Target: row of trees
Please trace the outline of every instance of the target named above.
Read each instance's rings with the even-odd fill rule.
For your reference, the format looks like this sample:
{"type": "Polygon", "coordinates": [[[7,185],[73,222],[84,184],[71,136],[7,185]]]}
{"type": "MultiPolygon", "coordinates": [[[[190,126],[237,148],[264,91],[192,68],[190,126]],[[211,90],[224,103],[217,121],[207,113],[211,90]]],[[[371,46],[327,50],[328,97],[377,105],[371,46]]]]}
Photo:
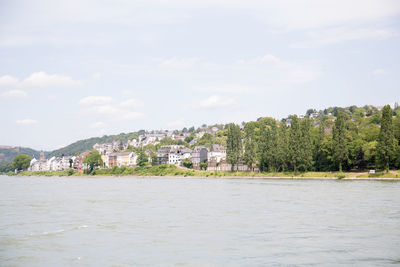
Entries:
{"type": "Polygon", "coordinates": [[[387,170],[400,167],[400,151],[399,147],[400,131],[400,116],[396,116],[396,125],[393,127],[393,111],[388,104],[382,110],[379,116],[357,116],[339,109],[335,111],[337,115],[330,118],[326,116],[321,119],[313,120],[307,116],[301,119],[296,116],[290,116],[290,126],[284,121],[279,122],[271,118],[263,118],[256,122],[247,122],[242,130],[238,125],[232,124],[228,125],[227,136],[227,161],[233,165],[243,162],[251,167],[258,165],[261,171],[326,171],[377,168],[387,170]]]}

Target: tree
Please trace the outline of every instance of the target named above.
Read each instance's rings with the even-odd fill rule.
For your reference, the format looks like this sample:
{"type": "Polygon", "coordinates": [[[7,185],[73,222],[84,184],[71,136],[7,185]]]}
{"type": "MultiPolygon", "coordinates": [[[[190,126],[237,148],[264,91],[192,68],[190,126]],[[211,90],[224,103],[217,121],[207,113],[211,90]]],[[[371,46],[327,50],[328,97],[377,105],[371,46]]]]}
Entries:
{"type": "Polygon", "coordinates": [[[306,116],[309,116],[314,113],[316,113],[318,112],[314,109],[308,109],[306,113],[306,116]]]}
{"type": "Polygon", "coordinates": [[[120,151],[123,151],[124,148],[123,143],[121,140],[118,146],[118,150],[120,151]]]}
{"type": "Polygon", "coordinates": [[[394,134],[392,122],[392,111],[391,106],[387,105],[383,107],[382,113],[381,124],[377,147],[377,155],[378,165],[382,167],[387,171],[389,171],[391,161],[394,160],[396,143],[395,142],[394,134]]]}
{"type": "Polygon", "coordinates": [[[72,168],[73,162],[73,161],[70,157],[69,162],[69,168],[72,168]]]}
{"type": "Polygon", "coordinates": [[[231,123],[228,128],[227,143],[227,162],[231,164],[231,171],[235,170],[234,169],[234,165],[239,163],[240,160],[242,156],[242,142],[240,128],[238,125],[231,123]]]}
{"type": "Polygon", "coordinates": [[[19,171],[22,170],[26,170],[30,166],[31,158],[29,155],[21,154],[19,154],[14,158],[13,163],[13,168],[19,171]]]}
{"type": "Polygon", "coordinates": [[[158,158],[156,154],[152,152],[151,155],[151,162],[152,166],[154,166],[158,164],[158,158]]]}
{"type": "Polygon", "coordinates": [[[285,171],[287,168],[288,147],[288,128],[286,125],[286,121],[285,123],[284,121],[280,123],[280,126],[278,130],[277,149],[277,159],[280,172],[281,171],[285,171]]]}
{"type": "Polygon", "coordinates": [[[313,163],[312,158],[313,160],[313,151],[311,137],[311,124],[310,119],[307,117],[302,120],[301,119],[300,128],[300,149],[301,155],[302,161],[301,159],[301,164],[303,171],[305,171],[310,170],[313,163]]]}
{"type": "Polygon", "coordinates": [[[278,138],[276,122],[275,119],[272,124],[266,126],[265,131],[263,131],[263,136],[260,137],[263,141],[263,150],[261,154],[263,158],[264,167],[262,168],[264,169],[268,168],[269,171],[277,171],[279,167],[278,164],[278,142],[277,138],[278,138]]]}
{"type": "Polygon", "coordinates": [[[196,137],[194,136],[196,135],[192,134],[190,135],[186,137],[185,137],[184,141],[188,143],[189,143],[196,137]]]}
{"type": "Polygon", "coordinates": [[[346,164],[348,160],[348,147],[346,135],[345,120],[345,114],[341,111],[339,111],[333,129],[332,134],[333,132],[333,157],[334,161],[339,167],[339,171],[342,172],[343,163],[344,164],[346,164]]]}
{"type": "Polygon", "coordinates": [[[101,156],[98,151],[92,151],[88,155],[87,154],[83,160],[83,163],[87,164],[89,168],[89,172],[92,172],[96,167],[101,166],[102,166],[103,162],[101,158],[101,156]]]}
{"type": "Polygon", "coordinates": [[[315,164],[315,168],[317,171],[321,171],[324,167],[324,156],[322,152],[322,145],[325,138],[325,122],[320,122],[320,124],[318,128],[318,133],[315,139],[314,140],[314,150],[313,157],[315,164]]]}
{"type": "Polygon", "coordinates": [[[208,166],[208,162],[206,161],[207,162],[200,163],[200,170],[207,170],[208,166]]]}
{"type": "Polygon", "coordinates": [[[193,164],[191,160],[192,159],[186,158],[182,160],[182,165],[187,168],[192,168],[193,166],[193,164]]]}
{"type": "Polygon", "coordinates": [[[253,169],[253,165],[256,161],[256,143],[255,132],[254,132],[256,124],[255,122],[250,122],[246,123],[244,128],[245,130],[245,146],[244,159],[247,165],[252,171],[253,169]]]}
{"type": "Polygon", "coordinates": [[[14,167],[12,162],[8,163],[5,164],[1,165],[0,166],[0,173],[6,173],[10,172],[14,170],[14,167]]]}
{"type": "Polygon", "coordinates": [[[302,159],[300,141],[301,135],[298,117],[295,114],[292,118],[289,133],[289,141],[288,156],[291,167],[295,173],[297,172],[297,168],[300,163],[301,163],[302,159]]]}
{"type": "Polygon", "coordinates": [[[137,165],[141,167],[146,165],[147,161],[148,163],[148,158],[146,154],[142,151],[140,151],[139,153],[138,151],[137,165]]]}

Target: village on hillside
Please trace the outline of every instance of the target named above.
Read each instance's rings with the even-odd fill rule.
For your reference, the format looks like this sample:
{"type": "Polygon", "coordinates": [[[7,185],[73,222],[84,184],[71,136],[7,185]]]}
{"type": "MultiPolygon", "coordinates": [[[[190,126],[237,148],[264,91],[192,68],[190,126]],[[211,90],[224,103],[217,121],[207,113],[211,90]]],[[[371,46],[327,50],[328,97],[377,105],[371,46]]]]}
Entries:
{"type": "MultiPolygon", "coordinates": [[[[85,148],[86,152],[67,155],[60,153],[45,159],[45,153],[41,153],[38,159],[33,157],[27,170],[32,172],[43,171],[61,171],[71,169],[81,172],[90,169],[84,160],[95,151],[100,162],[95,168],[115,168],[165,164],[197,170],[218,171],[255,171],[296,169],[296,165],[305,170],[329,170],[338,168],[338,160],[334,158],[337,145],[344,144],[346,170],[357,169],[375,168],[378,156],[377,151],[381,120],[383,120],[382,107],[366,106],[359,108],[355,106],[343,108],[335,107],[318,111],[311,109],[307,111],[305,115],[292,115],[279,121],[269,117],[261,117],[253,122],[244,122],[240,125],[228,124],[203,125],[196,129],[194,127],[171,131],[167,130],[146,131],[142,130],[123,140],[108,139],[107,141],[90,144],[89,149],[85,148]],[[343,141],[338,142],[332,130],[336,127],[343,127],[343,141]],[[236,145],[228,140],[234,137],[237,126],[236,145]],[[236,150],[232,153],[234,145],[236,150]],[[337,121],[340,116],[342,121],[337,121]]],[[[394,113],[398,119],[397,114],[399,107],[396,102],[393,112],[387,104],[387,116],[391,121],[394,113]]],[[[399,134],[396,126],[390,132],[396,140],[399,134]]],[[[397,165],[394,159],[390,166],[397,165]]],[[[395,120],[397,126],[399,121],[395,120]]],[[[92,165],[89,172],[93,170],[92,165]]]]}
{"type": "MultiPolygon", "coordinates": [[[[200,130],[196,133],[183,131],[179,132],[165,131],[151,132],[147,132],[131,140],[125,142],[119,141],[115,141],[94,145],[92,149],[98,151],[101,156],[103,163],[103,168],[109,168],[126,166],[127,167],[134,167],[138,165],[139,150],[144,152],[147,158],[147,162],[153,165],[168,164],[178,166],[184,166],[183,162],[186,158],[191,164],[191,168],[198,170],[202,169],[212,171],[227,171],[231,170],[231,164],[226,163],[226,146],[219,144],[212,144],[207,147],[202,145],[196,146],[197,141],[206,134],[214,137],[220,129],[215,126],[200,130]],[[174,140],[178,144],[168,145],[160,145],[163,139],[174,140]],[[188,144],[189,147],[181,144],[188,144]],[[160,147],[156,150],[153,148],[160,147]]],[[[33,158],[27,171],[60,171],[72,168],[79,171],[83,171],[89,167],[83,162],[86,155],[92,151],[87,151],[75,156],[68,156],[52,157],[47,160],[42,152],[39,159],[33,158]]],[[[248,166],[243,163],[238,165],[238,170],[245,171],[251,170],[248,166]]]]}
{"type": "MultiPolygon", "coordinates": [[[[126,166],[127,167],[134,167],[138,165],[138,151],[142,151],[146,154],[148,163],[152,165],[168,164],[182,167],[184,160],[189,160],[190,164],[190,168],[197,170],[220,171],[230,171],[233,166],[226,161],[226,146],[221,144],[225,142],[198,145],[200,139],[208,136],[213,140],[224,129],[224,125],[217,125],[210,126],[204,125],[195,130],[194,127],[177,131],[158,131],[144,132],[136,138],[126,141],[114,141],[93,145],[93,150],[98,151],[101,156],[103,163],[103,168],[109,168],[126,166]],[[164,140],[172,140],[175,144],[162,145],[164,140]]],[[[42,152],[39,159],[33,158],[27,171],[60,171],[72,168],[81,172],[89,167],[83,163],[84,157],[91,152],[89,150],[78,155],[72,156],[54,156],[45,160],[45,156],[42,152]]],[[[234,167],[239,171],[259,171],[257,165],[247,166],[243,161],[234,167]]],[[[316,120],[320,114],[315,111],[307,115],[314,120],[314,126],[318,127],[318,120],[316,120]]],[[[283,119],[289,128],[292,119],[290,117],[283,119]]],[[[336,118],[328,113],[332,121],[336,118]]],[[[300,115],[299,118],[304,118],[304,115],[300,115]]],[[[243,130],[244,123],[241,128],[243,130]]],[[[330,127],[326,130],[330,131],[330,127]]]]}

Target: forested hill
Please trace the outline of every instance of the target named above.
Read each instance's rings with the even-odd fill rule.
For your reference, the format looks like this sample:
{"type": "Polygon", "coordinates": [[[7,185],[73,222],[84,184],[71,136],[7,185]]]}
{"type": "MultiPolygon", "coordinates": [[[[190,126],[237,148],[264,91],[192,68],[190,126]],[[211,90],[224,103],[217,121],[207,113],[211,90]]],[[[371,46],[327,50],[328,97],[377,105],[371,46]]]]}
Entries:
{"type": "Polygon", "coordinates": [[[8,163],[13,161],[14,157],[18,154],[25,154],[30,156],[33,157],[39,158],[40,154],[40,152],[36,150],[29,148],[22,147],[4,146],[0,146],[0,165],[8,163]]]}
{"type": "Polygon", "coordinates": [[[53,151],[48,154],[49,157],[53,156],[70,155],[78,154],[84,152],[88,150],[91,150],[96,143],[100,143],[98,144],[114,141],[127,141],[132,139],[136,137],[138,137],[139,132],[132,132],[130,133],[123,133],[116,135],[106,135],[102,137],[95,137],[78,141],[71,144],[67,146],[53,151]]]}

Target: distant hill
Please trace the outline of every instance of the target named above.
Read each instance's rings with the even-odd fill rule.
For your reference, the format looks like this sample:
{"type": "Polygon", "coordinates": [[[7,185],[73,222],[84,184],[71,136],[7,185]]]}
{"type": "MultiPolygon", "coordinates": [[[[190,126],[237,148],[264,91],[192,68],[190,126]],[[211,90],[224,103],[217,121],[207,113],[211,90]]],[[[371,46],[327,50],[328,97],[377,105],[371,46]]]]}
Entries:
{"type": "MultiPolygon", "coordinates": [[[[52,151],[48,152],[44,151],[46,158],[54,156],[68,155],[72,155],[79,154],[88,150],[92,149],[93,145],[97,143],[104,143],[112,141],[127,141],[132,139],[136,137],[136,139],[141,132],[134,132],[130,133],[123,133],[116,135],[106,135],[102,137],[95,137],[78,141],[71,144],[65,147],[52,151]]],[[[14,158],[17,154],[25,154],[31,157],[40,158],[40,151],[35,150],[30,148],[23,147],[5,146],[0,145],[0,165],[6,164],[12,162],[14,158]]]]}
{"type": "MultiPolygon", "coordinates": [[[[21,147],[5,146],[0,146],[0,165],[8,163],[13,161],[14,157],[19,154],[25,154],[31,156],[29,157],[34,157],[39,158],[40,156],[40,151],[35,150],[30,148],[21,147]]],[[[46,151],[45,154],[47,153],[46,151]]]]}
{"type": "Polygon", "coordinates": [[[67,146],[53,151],[48,154],[48,157],[66,155],[70,155],[79,154],[88,150],[92,149],[94,144],[99,143],[104,143],[112,141],[127,141],[138,137],[139,133],[140,132],[133,132],[131,133],[123,133],[116,135],[106,135],[102,137],[95,137],[78,141],[71,144],[67,146]]]}

